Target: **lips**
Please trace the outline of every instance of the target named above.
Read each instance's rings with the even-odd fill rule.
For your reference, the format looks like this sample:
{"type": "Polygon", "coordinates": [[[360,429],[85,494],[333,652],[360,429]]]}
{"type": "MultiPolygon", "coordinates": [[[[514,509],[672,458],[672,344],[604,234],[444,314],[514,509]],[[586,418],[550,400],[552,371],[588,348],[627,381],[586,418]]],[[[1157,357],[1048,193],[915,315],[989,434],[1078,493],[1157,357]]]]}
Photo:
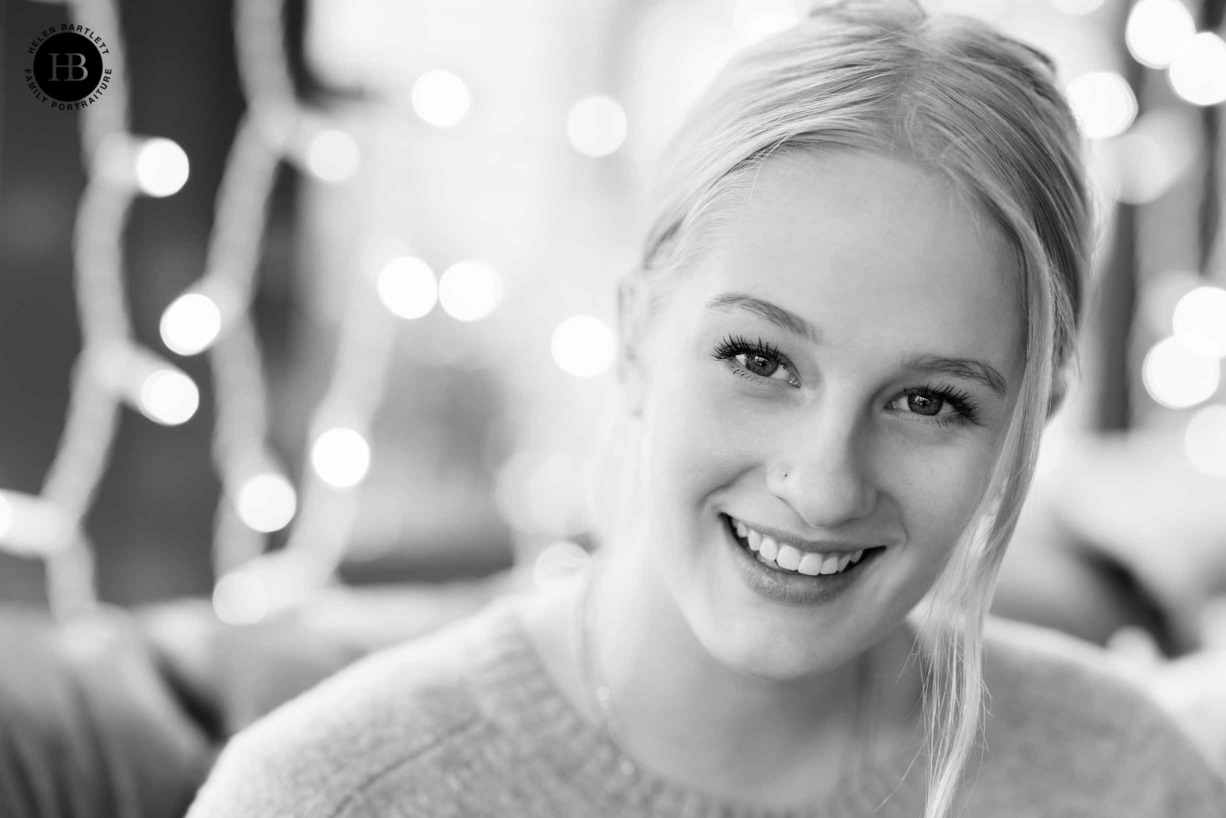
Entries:
{"type": "Polygon", "coordinates": [[[758,555],[766,565],[810,576],[829,575],[842,572],[862,559],[866,549],[859,549],[852,551],[827,548],[823,550],[815,549],[804,543],[802,548],[787,542],[780,542],[778,538],[761,532],[734,518],[728,518],[735,536],[742,545],[758,555]]]}
{"type": "Polygon", "coordinates": [[[811,604],[826,601],[840,595],[863,575],[867,569],[887,548],[878,545],[855,550],[851,545],[800,541],[780,542],[781,537],[765,534],[740,521],[725,515],[721,515],[729,542],[733,546],[735,562],[742,578],[751,589],[775,601],[791,604],[811,604]]]}

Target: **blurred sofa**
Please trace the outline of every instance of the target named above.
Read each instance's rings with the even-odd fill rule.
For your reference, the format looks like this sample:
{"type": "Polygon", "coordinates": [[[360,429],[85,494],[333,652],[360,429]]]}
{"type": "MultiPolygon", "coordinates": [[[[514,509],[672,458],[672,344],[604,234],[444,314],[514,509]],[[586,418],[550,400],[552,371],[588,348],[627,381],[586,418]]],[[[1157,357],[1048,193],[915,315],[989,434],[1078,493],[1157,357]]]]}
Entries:
{"type": "Polygon", "coordinates": [[[208,601],[195,599],[170,602],[131,611],[107,607],[85,620],[56,623],[45,612],[0,605],[0,815],[4,818],[182,818],[226,739],[267,712],[365,654],[434,629],[478,609],[495,596],[521,587],[518,575],[507,573],[482,580],[389,588],[329,589],[296,613],[255,625],[232,627],[219,623],[208,601]]]}

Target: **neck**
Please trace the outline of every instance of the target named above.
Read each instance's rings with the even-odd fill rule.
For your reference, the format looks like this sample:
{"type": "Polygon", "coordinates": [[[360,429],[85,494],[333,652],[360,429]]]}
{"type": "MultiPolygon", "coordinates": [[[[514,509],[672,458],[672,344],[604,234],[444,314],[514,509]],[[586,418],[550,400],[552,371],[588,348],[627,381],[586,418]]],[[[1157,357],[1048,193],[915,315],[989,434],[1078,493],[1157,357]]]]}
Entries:
{"type": "Polygon", "coordinates": [[[904,701],[915,692],[897,685],[910,646],[908,642],[899,661],[896,638],[886,642],[819,676],[782,680],[751,677],[725,666],[708,653],[666,594],[653,587],[652,575],[629,559],[596,565],[588,611],[587,650],[591,664],[609,690],[608,712],[615,737],[625,752],[658,771],[718,794],[722,787],[744,796],[754,784],[786,802],[827,792],[845,772],[872,751],[873,728],[885,717],[896,724],[886,726],[912,728],[904,701]]]}

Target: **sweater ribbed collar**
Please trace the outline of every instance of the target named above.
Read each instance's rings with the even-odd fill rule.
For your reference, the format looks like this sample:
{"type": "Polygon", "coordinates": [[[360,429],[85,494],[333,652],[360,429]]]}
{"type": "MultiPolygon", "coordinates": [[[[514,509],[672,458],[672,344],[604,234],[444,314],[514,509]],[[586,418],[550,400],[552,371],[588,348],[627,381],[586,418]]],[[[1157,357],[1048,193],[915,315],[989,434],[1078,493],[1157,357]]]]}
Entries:
{"type": "Polygon", "coordinates": [[[916,815],[922,812],[924,759],[915,748],[906,748],[847,774],[827,801],[797,810],[766,810],[704,793],[660,775],[635,760],[639,771],[631,778],[621,773],[618,750],[566,697],[541,659],[523,624],[521,598],[498,599],[478,615],[485,626],[477,629],[486,637],[474,644],[474,692],[482,711],[522,748],[523,757],[541,763],[541,769],[524,772],[525,776],[550,775],[589,798],[597,814],[699,818],[856,818],[860,816],[916,815]]]}

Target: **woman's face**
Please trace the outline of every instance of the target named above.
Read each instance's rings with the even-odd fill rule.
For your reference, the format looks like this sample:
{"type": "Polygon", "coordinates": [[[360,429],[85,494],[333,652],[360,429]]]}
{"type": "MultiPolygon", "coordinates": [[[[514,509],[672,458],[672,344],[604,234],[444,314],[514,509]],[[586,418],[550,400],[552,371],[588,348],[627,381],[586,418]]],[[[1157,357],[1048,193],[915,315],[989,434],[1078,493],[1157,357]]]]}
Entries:
{"type": "Polygon", "coordinates": [[[720,243],[678,284],[645,336],[635,344],[627,387],[641,410],[645,473],[636,516],[642,526],[632,552],[645,561],[656,601],[671,602],[709,653],[728,666],[754,676],[783,680],[816,675],[845,663],[896,628],[931,586],[980,500],[1022,376],[1022,326],[1011,261],[1002,239],[940,180],[915,166],[881,155],[841,153],[773,158],[761,169],[751,192],[732,204],[720,243]]]}

